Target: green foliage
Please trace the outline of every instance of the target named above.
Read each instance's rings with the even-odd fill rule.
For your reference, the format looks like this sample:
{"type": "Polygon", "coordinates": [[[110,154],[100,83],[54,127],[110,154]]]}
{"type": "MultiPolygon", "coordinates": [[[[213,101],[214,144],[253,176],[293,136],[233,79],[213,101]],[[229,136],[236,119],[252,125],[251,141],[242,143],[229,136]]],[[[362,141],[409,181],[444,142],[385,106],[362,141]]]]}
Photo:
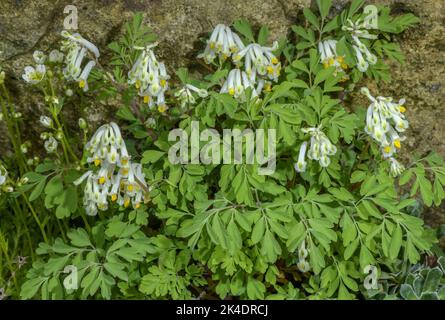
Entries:
{"type": "MultiPolygon", "coordinates": [[[[84,206],[91,200],[73,182],[93,166],[87,164],[87,151],[80,160],[69,148],[76,135],[63,135],[59,140],[63,148],[38,165],[15,170],[23,182],[10,194],[1,193],[0,206],[18,213],[10,218],[16,225],[33,227],[16,230],[17,236],[32,257],[32,267],[27,267],[26,279],[16,284],[15,297],[26,299],[188,299],[197,298],[286,299],[354,299],[371,297],[364,287],[366,266],[375,266],[379,271],[394,267],[393,273],[401,271],[400,261],[415,265],[434,249],[435,238],[414,211],[441,204],[444,198],[445,162],[434,153],[413,162],[400,177],[394,177],[376,144],[364,134],[365,111],[349,103],[349,95],[363,79],[391,81],[386,58],[402,63],[404,56],[389,34],[397,34],[419,21],[410,14],[392,18],[386,8],[379,8],[379,28],[370,31],[376,38],[362,40],[363,44],[376,54],[377,62],[360,72],[352,34],[343,28],[349,21],[358,22],[365,17],[361,10],[364,0],[353,0],[350,7],[333,17],[330,13],[332,1],[317,0],[317,10],[303,9],[304,25],[291,27],[296,41],[283,39],[270,51],[284,70],[273,84],[265,82],[259,98],[248,87],[242,100],[219,89],[233,67],[226,56],[206,65],[211,72],[201,78],[184,67],[170,73],[175,94],[166,93],[167,112],[146,107],[134,85],[128,85],[127,74],[143,48],[156,39],[143,23],[143,14],[137,14],[124,26],[122,37],[108,45],[113,72],[98,67],[92,82],[93,93],[77,91],[67,104],[106,103],[111,99],[119,101],[120,107],[116,113],[132,162],[140,163],[148,185],[145,191],[145,202],[132,209],[113,201],[95,216],[86,216],[84,206]],[[270,175],[260,175],[261,163],[171,163],[168,156],[174,142],[168,138],[171,129],[182,128],[190,137],[193,121],[197,121],[200,128],[213,127],[219,134],[226,128],[242,130],[276,129],[276,170],[270,175]],[[313,138],[308,128],[316,128],[336,147],[327,164],[308,158],[306,172],[297,172],[294,167],[299,157],[299,148],[313,138]],[[334,61],[322,61],[319,42],[336,39],[336,55],[334,61]],[[191,87],[207,92],[183,104],[180,100],[181,90],[191,87]],[[79,289],[66,289],[65,282],[72,279],[69,270],[73,267],[77,272],[79,289]],[[41,241],[34,255],[35,241],[41,241]],[[309,265],[307,269],[301,267],[303,261],[309,265]]],[[[414,274],[399,289],[402,298],[435,298],[443,296],[443,286],[438,282],[443,267],[414,274]]],[[[262,46],[269,46],[269,29],[265,26],[254,28],[245,20],[238,20],[233,26],[245,45],[256,42],[262,46]]],[[[10,230],[2,225],[0,229],[1,258],[9,254],[11,245],[4,236],[10,230]]],[[[64,89],[65,84],[58,78],[43,91],[49,102],[48,92],[64,89]]],[[[83,145],[94,134],[83,127],[83,145]]],[[[0,274],[12,274],[12,268],[0,268],[0,274]]],[[[243,142],[242,155],[245,160],[248,150],[243,142]]],[[[100,197],[99,190],[92,190],[93,197],[100,197]]],[[[387,296],[399,296],[394,288],[387,296]]],[[[60,125],[58,133],[68,130],[60,125]]]]}

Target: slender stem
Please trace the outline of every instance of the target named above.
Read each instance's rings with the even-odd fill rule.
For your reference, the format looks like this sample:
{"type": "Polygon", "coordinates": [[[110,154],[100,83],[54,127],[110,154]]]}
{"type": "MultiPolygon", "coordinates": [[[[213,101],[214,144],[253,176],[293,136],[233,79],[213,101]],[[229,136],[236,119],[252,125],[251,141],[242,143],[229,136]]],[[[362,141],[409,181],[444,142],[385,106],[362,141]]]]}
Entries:
{"type": "Polygon", "coordinates": [[[30,252],[33,262],[35,258],[34,251],[34,250],[31,237],[30,234],[27,223],[26,222],[26,216],[21,208],[19,203],[17,199],[15,197],[14,202],[16,208],[15,212],[19,212],[18,216],[20,217],[25,228],[25,232],[28,242],[30,252]]]}
{"type": "Polygon", "coordinates": [[[34,209],[29,201],[29,200],[26,194],[24,192],[22,195],[30,210],[34,218],[40,229],[45,243],[49,243],[46,233],[43,226],[34,209]]]}

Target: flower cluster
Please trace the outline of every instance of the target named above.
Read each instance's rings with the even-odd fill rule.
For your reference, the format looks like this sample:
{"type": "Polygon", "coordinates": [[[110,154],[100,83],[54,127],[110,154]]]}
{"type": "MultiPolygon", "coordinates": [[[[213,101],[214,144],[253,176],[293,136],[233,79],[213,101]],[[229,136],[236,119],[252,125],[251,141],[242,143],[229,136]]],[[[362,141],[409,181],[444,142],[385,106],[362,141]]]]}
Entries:
{"type": "Polygon", "coordinates": [[[319,51],[321,63],[323,64],[324,68],[328,68],[332,66],[336,67],[336,73],[346,71],[348,67],[343,56],[338,56],[336,47],[337,45],[337,40],[326,40],[319,43],[319,51]]]}
{"type": "Polygon", "coordinates": [[[341,28],[344,30],[350,32],[351,35],[354,42],[353,46],[356,56],[358,69],[362,72],[366,72],[369,67],[369,65],[373,65],[377,63],[377,57],[371,53],[367,46],[359,38],[368,39],[377,39],[377,36],[370,33],[369,32],[370,25],[366,21],[361,23],[361,20],[356,21],[355,23],[348,19],[347,24],[341,28]]]}
{"type": "Polygon", "coordinates": [[[46,57],[43,52],[39,51],[35,51],[33,55],[34,61],[36,62],[36,66],[35,67],[31,66],[27,66],[24,68],[24,72],[22,76],[22,77],[25,81],[26,82],[33,85],[40,83],[44,78],[46,73],[46,68],[44,64],[45,60],[46,62],[46,57]]]}
{"type": "Polygon", "coordinates": [[[97,215],[97,209],[102,210],[108,210],[108,198],[122,206],[127,207],[132,204],[135,209],[139,208],[141,204],[145,199],[145,194],[148,189],[142,169],[141,165],[137,163],[132,163],[128,154],[127,149],[119,128],[113,121],[100,127],[85,147],[89,155],[86,162],[91,163],[100,168],[95,172],[91,169],[74,182],[77,186],[86,179],[86,185],[84,191],[84,205],[88,215],[97,215]]]}
{"type": "Polygon", "coordinates": [[[220,91],[222,93],[228,93],[232,96],[236,98],[243,98],[245,92],[248,88],[252,88],[252,96],[254,97],[258,96],[262,89],[264,82],[260,81],[257,88],[253,87],[255,82],[254,79],[248,77],[247,73],[238,69],[232,69],[229,73],[228,77],[222,87],[220,91]]]}
{"type": "Polygon", "coordinates": [[[143,48],[137,47],[136,49],[142,50],[142,52],[131,69],[128,74],[128,83],[134,85],[138,91],[139,96],[143,97],[144,101],[149,107],[151,109],[156,105],[159,112],[164,113],[167,109],[165,98],[165,93],[168,88],[168,84],[167,80],[170,78],[166,71],[164,63],[158,61],[155,56],[152,48],[158,44],[153,44],[143,48]]]}
{"type": "Polygon", "coordinates": [[[281,68],[281,64],[276,56],[272,52],[278,49],[278,43],[275,41],[272,47],[264,47],[256,43],[253,43],[248,45],[233,57],[233,62],[238,66],[240,66],[243,58],[244,58],[244,63],[245,71],[249,77],[255,78],[255,75],[258,74],[267,78],[270,80],[277,81],[280,74],[281,68]]]}
{"type": "Polygon", "coordinates": [[[235,33],[231,31],[230,27],[223,24],[218,24],[213,31],[210,38],[207,42],[206,48],[202,54],[198,55],[198,58],[203,58],[208,64],[212,63],[217,56],[224,61],[229,57],[230,57],[244,48],[244,45],[239,36],[235,33]]]}
{"type": "Polygon", "coordinates": [[[175,93],[175,96],[179,99],[181,106],[181,108],[183,108],[187,105],[193,105],[197,102],[193,94],[194,93],[196,93],[199,97],[203,98],[207,98],[208,94],[207,90],[198,88],[190,84],[186,84],[186,85],[175,93]]]}
{"type": "Polygon", "coordinates": [[[360,90],[371,102],[367,111],[365,132],[372,137],[375,141],[379,143],[381,148],[382,152],[384,158],[389,158],[391,162],[391,173],[395,176],[401,173],[404,169],[402,165],[397,162],[393,157],[401,147],[401,142],[407,138],[398,134],[405,132],[409,125],[404,114],[407,109],[404,107],[405,99],[402,99],[396,104],[391,97],[383,97],[379,96],[376,98],[371,95],[368,88],[364,87],[360,90]]]}
{"type": "Polygon", "coordinates": [[[380,144],[384,158],[392,157],[401,147],[401,142],[406,138],[399,136],[399,133],[404,133],[409,126],[409,124],[404,114],[406,110],[404,106],[405,100],[401,99],[398,103],[393,102],[392,98],[382,97],[380,96],[375,98],[370,94],[369,89],[364,87],[360,91],[369,98],[371,102],[367,110],[365,132],[380,144]]]}
{"type": "MultiPolygon", "coordinates": [[[[74,81],[78,82],[80,88],[87,92],[88,88],[88,83],[87,81],[91,71],[96,64],[96,62],[100,55],[98,48],[92,43],[84,38],[78,33],[72,35],[67,31],[62,31],[62,36],[66,39],[62,44],[62,51],[66,52],[65,59],[65,66],[63,70],[63,74],[66,79],[70,81],[74,81]],[[90,54],[90,60],[85,64],[83,64],[84,58],[88,58],[88,54],[90,54]]],[[[52,59],[60,59],[60,55],[54,53],[55,57],[52,59]]]]}
{"type": "MultiPolygon", "coordinates": [[[[328,167],[331,162],[329,156],[334,155],[337,151],[336,146],[331,143],[327,136],[323,133],[319,127],[317,128],[312,128],[302,129],[303,133],[308,133],[311,135],[309,151],[308,151],[307,155],[310,160],[315,160],[319,162],[320,166],[324,167],[328,167]]],[[[297,172],[305,172],[307,165],[305,159],[307,147],[308,142],[303,142],[300,148],[298,160],[294,167],[297,172]]]]}
{"type": "Polygon", "coordinates": [[[228,93],[236,98],[245,99],[244,93],[249,87],[252,91],[253,97],[257,97],[263,90],[270,91],[272,81],[277,81],[281,71],[281,63],[273,53],[278,47],[278,43],[275,41],[272,47],[265,47],[256,43],[252,43],[245,46],[238,35],[227,26],[219,23],[213,31],[205,49],[204,53],[198,56],[203,58],[208,63],[212,63],[217,55],[223,61],[230,57],[237,68],[230,71],[228,76],[221,89],[220,93],[228,93]],[[244,66],[244,70],[240,69],[244,66]]]}

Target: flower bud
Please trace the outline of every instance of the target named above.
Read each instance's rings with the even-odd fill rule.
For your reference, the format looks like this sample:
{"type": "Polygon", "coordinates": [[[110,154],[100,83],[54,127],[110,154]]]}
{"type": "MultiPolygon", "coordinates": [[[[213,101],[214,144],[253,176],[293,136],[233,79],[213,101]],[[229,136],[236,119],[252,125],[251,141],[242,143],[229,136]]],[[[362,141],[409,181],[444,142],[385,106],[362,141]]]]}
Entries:
{"type": "Polygon", "coordinates": [[[78,120],[78,124],[81,129],[83,130],[87,129],[87,123],[85,119],[83,118],[79,118],[78,120]]]}

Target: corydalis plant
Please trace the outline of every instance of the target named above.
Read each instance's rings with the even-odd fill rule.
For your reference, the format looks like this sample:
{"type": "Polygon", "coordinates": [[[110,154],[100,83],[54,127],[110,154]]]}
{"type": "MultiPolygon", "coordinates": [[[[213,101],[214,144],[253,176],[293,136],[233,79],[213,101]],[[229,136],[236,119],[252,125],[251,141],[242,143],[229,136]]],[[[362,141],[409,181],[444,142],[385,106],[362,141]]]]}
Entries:
{"type": "MultiPolygon", "coordinates": [[[[28,182],[20,190],[39,209],[36,216],[45,214],[45,222],[38,225],[44,241],[22,287],[21,297],[62,298],[215,298],[238,297],[243,299],[362,298],[366,295],[364,283],[367,267],[374,266],[379,271],[401,259],[415,265],[430,251],[434,240],[419,218],[411,215],[414,207],[420,207],[417,191],[427,206],[440,204],[445,197],[443,190],[445,165],[438,155],[419,158],[397,178],[387,174],[388,167],[394,174],[402,171],[395,153],[384,162],[382,143],[367,134],[365,110],[350,107],[348,95],[362,78],[390,80],[385,58],[402,56],[387,39],[416,22],[410,15],[392,19],[384,8],[380,10],[378,29],[368,29],[360,8],[363,2],[355,0],[350,7],[331,19],[329,13],[331,1],[317,1],[319,13],[305,8],[306,27],[294,26],[296,41],[269,41],[267,28],[262,26],[257,34],[245,20],[237,21],[231,26],[219,25],[209,36],[203,55],[207,70],[216,70],[200,78],[195,72],[193,79],[183,67],[175,72],[181,82],[178,86],[154,55],[154,38],[143,24],[143,15],[137,14],[125,27],[125,34],[111,45],[113,71],[98,65],[88,83],[95,89],[86,93],[73,89],[71,95],[64,95],[66,78],[60,77],[59,65],[46,60],[45,65],[50,71],[40,84],[45,90],[52,121],[41,122],[56,137],[60,147],[32,172],[26,175],[28,182]],[[258,175],[259,164],[208,164],[171,164],[167,156],[172,144],[168,139],[168,131],[179,128],[189,133],[195,120],[202,127],[212,126],[219,134],[225,129],[276,129],[276,171],[267,177],[258,175]],[[86,144],[83,160],[74,162],[61,153],[68,147],[61,134],[65,128],[56,122],[67,100],[74,105],[90,104],[95,105],[117,100],[119,121],[125,124],[125,134],[113,122],[100,127],[88,142],[88,123],[80,123],[86,144]],[[79,268],[80,291],[60,291],[63,270],[68,264],[79,268]],[[403,184],[414,181],[410,195],[401,195],[395,183],[403,184]],[[74,186],[83,179],[82,188],[74,186]],[[373,65],[372,53],[377,59],[373,65]]],[[[380,120],[369,131],[376,137],[383,120],[401,137],[396,116],[406,120],[394,111],[389,117],[385,111],[391,101],[375,98],[371,120],[380,120]]],[[[13,198],[7,197],[8,205],[20,217],[32,216],[32,211],[19,215],[29,202],[16,206],[13,198]]],[[[394,132],[384,129],[381,135],[400,153],[394,132]]],[[[15,182],[14,171],[8,167],[7,184],[15,182]]],[[[0,230],[9,236],[11,224],[2,224],[0,230]]],[[[87,56],[95,61],[94,53],[87,51],[87,56]]],[[[1,271],[8,276],[14,270],[1,271]]]]}

